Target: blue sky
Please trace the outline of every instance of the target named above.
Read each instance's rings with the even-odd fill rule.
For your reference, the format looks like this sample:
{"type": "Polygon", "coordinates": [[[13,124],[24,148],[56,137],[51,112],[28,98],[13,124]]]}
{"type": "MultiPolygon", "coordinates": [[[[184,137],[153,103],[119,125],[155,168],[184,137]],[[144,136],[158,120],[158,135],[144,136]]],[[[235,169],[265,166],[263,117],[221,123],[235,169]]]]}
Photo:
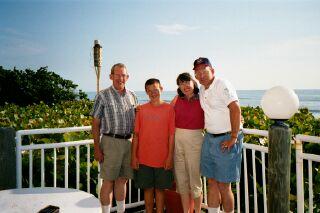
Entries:
{"type": "Polygon", "coordinates": [[[102,89],[111,84],[108,76],[112,64],[121,62],[127,65],[130,76],[127,87],[135,91],[143,90],[145,80],[151,77],[160,78],[165,90],[176,90],[175,79],[180,72],[192,72],[193,60],[200,56],[209,57],[216,70],[216,75],[232,82],[236,89],[267,89],[277,85],[281,85],[295,89],[320,89],[320,1],[288,0],[277,1],[257,0],[246,1],[242,0],[212,1],[103,1],[59,1],[55,0],[33,1],[22,0],[18,1],[0,1],[0,65],[11,70],[15,66],[19,69],[37,69],[42,66],[46,66],[63,77],[72,80],[84,91],[95,91],[96,80],[93,65],[92,47],[95,39],[99,39],[103,47],[103,60],[101,82],[102,89]]]}

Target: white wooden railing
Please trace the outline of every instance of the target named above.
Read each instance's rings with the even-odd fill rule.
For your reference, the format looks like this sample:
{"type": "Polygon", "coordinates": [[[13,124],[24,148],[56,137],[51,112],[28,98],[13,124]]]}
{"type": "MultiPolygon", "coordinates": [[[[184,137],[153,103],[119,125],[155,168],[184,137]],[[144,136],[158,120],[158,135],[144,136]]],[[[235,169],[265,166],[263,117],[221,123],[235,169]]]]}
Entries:
{"type": "MultiPolygon", "coordinates": [[[[303,165],[303,160],[307,160],[308,162],[308,188],[309,194],[308,198],[309,202],[308,209],[309,209],[308,213],[312,213],[314,209],[313,200],[314,195],[313,192],[313,171],[316,169],[313,169],[313,163],[316,162],[320,163],[320,155],[312,154],[308,153],[304,153],[302,148],[302,144],[306,142],[319,144],[320,147],[320,137],[302,135],[298,134],[300,135],[296,135],[295,139],[296,159],[296,171],[297,185],[297,211],[300,213],[304,212],[304,188],[303,165]]],[[[315,171],[318,172],[319,174],[319,171],[315,171]]]]}
{"type": "MultiPolygon", "coordinates": [[[[17,184],[17,188],[22,188],[22,154],[29,149],[29,188],[33,187],[33,150],[41,150],[41,187],[45,187],[45,172],[44,159],[45,155],[44,151],[47,149],[54,149],[54,187],[56,187],[56,153],[56,149],[64,147],[65,149],[65,187],[68,188],[68,162],[69,158],[68,155],[68,151],[69,147],[76,147],[76,156],[77,186],[77,190],[79,187],[79,160],[80,162],[79,153],[79,147],[84,145],[87,146],[87,181],[90,180],[90,144],[93,144],[93,140],[86,140],[67,142],[47,144],[38,144],[22,145],[22,136],[28,135],[51,134],[73,132],[90,131],[92,126],[87,126],[83,127],[56,128],[46,129],[20,130],[16,134],[16,151],[16,161],[17,169],[16,173],[17,175],[16,180],[17,184]]],[[[87,190],[90,192],[90,186],[87,190]]]]}
{"type": "MultiPolygon", "coordinates": [[[[64,176],[65,180],[64,187],[68,188],[69,176],[68,178],[69,152],[69,147],[75,147],[76,151],[76,188],[79,189],[80,181],[80,146],[87,146],[86,160],[87,164],[86,172],[87,192],[90,192],[90,147],[93,143],[92,139],[87,140],[75,141],[47,144],[39,144],[21,145],[22,137],[26,135],[49,134],[63,133],[72,132],[91,131],[91,126],[83,127],[58,128],[48,129],[21,130],[16,133],[17,150],[16,154],[17,176],[17,188],[22,188],[22,155],[28,151],[29,157],[29,188],[33,187],[33,150],[41,150],[41,187],[45,187],[45,150],[53,149],[53,187],[57,187],[57,160],[56,149],[61,148],[65,149],[64,176]]],[[[259,212],[258,211],[257,175],[256,162],[256,153],[260,153],[261,157],[261,171],[263,194],[263,212],[267,212],[266,172],[266,156],[268,152],[268,148],[264,146],[247,143],[243,143],[243,177],[241,180],[244,184],[244,199],[241,198],[240,189],[240,183],[236,183],[236,206],[237,212],[240,212],[240,203],[244,200],[245,206],[245,212],[248,213],[250,208],[249,195],[249,184],[247,166],[247,152],[251,150],[252,163],[253,204],[251,204],[255,213],[259,212]]],[[[311,154],[307,153],[303,153],[302,144],[306,142],[320,144],[320,137],[301,135],[297,135],[294,140],[296,152],[296,166],[297,188],[297,211],[300,213],[304,212],[304,191],[303,168],[303,160],[308,160],[309,206],[309,212],[313,212],[313,182],[312,178],[313,170],[312,166],[313,162],[320,162],[320,155],[311,154]]],[[[140,190],[138,190],[138,201],[132,203],[132,184],[129,180],[128,202],[125,208],[130,208],[145,204],[144,201],[140,200],[140,190]]],[[[264,130],[250,129],[244,129],[244,135],[257,135],[263,142],[268,136],[268,131],[264,130]]],[[[203,178],[204,200],[203,207],[207,208],[207,202],[206,179],[203,178]]],[[[101,186],[101,181],[98,176],[98,187],[101,186]]]]}

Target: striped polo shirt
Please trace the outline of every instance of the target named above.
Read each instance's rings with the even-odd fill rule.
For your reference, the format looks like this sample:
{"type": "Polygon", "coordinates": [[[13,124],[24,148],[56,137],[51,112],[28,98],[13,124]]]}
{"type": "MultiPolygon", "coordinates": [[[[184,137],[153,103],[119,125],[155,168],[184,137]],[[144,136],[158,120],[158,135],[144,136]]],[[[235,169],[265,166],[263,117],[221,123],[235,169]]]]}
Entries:
{"type": "Polygon", "coordinates": [[[100,134],[109,133],[123,135],[129,134],[133,133],[135,116],[135,109],[138,104],[137,97],[134,92],[126,89],[124,93],[120,94],[113,85],[108,88],[99,92],[100,93],[96,95],[93,110],[92,108],[91,115],[95,118],[100,119],[100,134]]]}

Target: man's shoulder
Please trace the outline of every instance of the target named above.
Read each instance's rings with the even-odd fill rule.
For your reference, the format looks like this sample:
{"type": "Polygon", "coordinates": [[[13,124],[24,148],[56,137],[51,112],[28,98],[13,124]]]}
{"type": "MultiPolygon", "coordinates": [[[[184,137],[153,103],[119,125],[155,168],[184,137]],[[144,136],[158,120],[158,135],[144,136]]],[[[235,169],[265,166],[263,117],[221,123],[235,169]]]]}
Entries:
{"type": "Polygon", "coordinates": [[[232,88],[232,86],[230,82],[231,81],[229,81],[226,79],[221,78],[217,78],[216,84],[216,88],[219,89],[225,90],[223,89],[228,88],[232,88]]]}
{"type": "Polygon", "coordinates": [[[100,90],[98,94],[101,95],[105,95],[111,92],[112,88],[111,86],[102,90],[100,90]]]}
{"type": "Polygon", "coordinates": [[[218,94],[223,94],[223,97],[228,99],[229,101],[231,97],[232,98],[235,100],[239,100],[238,99],[235,88],[233,86],[230,82],[231,81],[229,81],[225,79],[221,79],[219,84],[218,89],[220,93],[218,94]]]}
{"type": "Polygon", "coordinates": [[[107,88],[100,91],[99,92],[97,96],[100,96],[100,98],[105,99],[111,98],[109,97],[112,96],[112,88],[111,86],[107,88]]]}
{"type": "Polygon", "coordinates": [[[136,93],[132,90],[126,88],[126,93],[128,93],[130,95],[137,97],[136,93]]]}
{"type": "Polygon", "coordinates": [[[95,96],[95,100],[94,98],[96,104],[98,101],[99,103],[104,100],[107,93],[108,93],[107,89],[108,90],[108,88],[106,89],[100,90],[95,96]]]}
{"type": "Polygon", "coordinates": [[[225,84],[227,80],[223,78],[216,77],[215,79],[215,83],[218,84],[225,84]]]}

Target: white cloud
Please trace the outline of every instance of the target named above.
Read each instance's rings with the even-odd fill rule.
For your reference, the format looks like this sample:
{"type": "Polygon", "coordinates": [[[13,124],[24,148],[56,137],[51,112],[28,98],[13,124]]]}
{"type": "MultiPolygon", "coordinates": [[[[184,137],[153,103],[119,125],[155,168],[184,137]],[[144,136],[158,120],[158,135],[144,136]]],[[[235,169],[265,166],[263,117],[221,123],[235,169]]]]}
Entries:
{"type": "Polygon", "coordinates": [[[191,31],[193,31],[199,28],[200,27],[195,27],[179,24],[173,24],[169,25],[156,25],[157,30],[162,33],[166,34],[175,35],[179,35],[186,32],[191,31]]]}

